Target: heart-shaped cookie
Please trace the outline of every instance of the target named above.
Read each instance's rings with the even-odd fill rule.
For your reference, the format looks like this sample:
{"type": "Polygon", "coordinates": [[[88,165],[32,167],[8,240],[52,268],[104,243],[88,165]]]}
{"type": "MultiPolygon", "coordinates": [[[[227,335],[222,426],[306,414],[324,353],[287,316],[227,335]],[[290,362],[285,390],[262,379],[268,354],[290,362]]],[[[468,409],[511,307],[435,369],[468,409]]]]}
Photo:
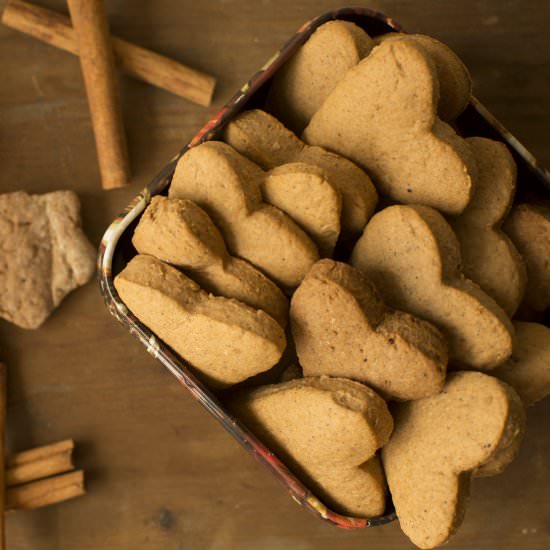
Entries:
{"type": "Polygon", "coordinates": [[[403,400],[420,398],[439,392],[444,384],[447,359],[447,346],[442,334],[432,325],[409,314],[389,309],[384,303],[370,280],[358,270],[346,264],[326,259],[315,263],[291,298],[291,329],[300,363],[306,376],[327,375],[353,379],[367,384],[386,397],[403,400]]]}
{"type": "Polygon", "coordinates": [[[503,363],[512,353],[513,327],[505,312],[475,284],[462,275],[460,249],[458,241],[450,226],[436,210],[425,206],[397,205],[386,208],[375,215],[367,225],[352,254],[351,263],[369,276],[389,305],[430,321],[439,328],[449,340],[450,360],[458,364],[479,369],[491,369],[503,363]]]}
{"type": "Polygon", "coordinates": [[[162,196],[154,196],[141,217],[133,235],[132,242],[138,253],[150,255],[182,269],[206,291],[229,298],[234,298],[256,309],[261,309],[273,317],[282,327],[286,326],[288,315],[288,301],[280,289],[270,280],[246,261],[233,257],[228,253],[222,236],[212,221],[204,211],[191,201],[183,199],[172,199],[162,196]]]}
{"type": "Polygon", "coordinates": [[[177,165],[169,191],[169,198],[182,198],[192,200],[206,211],[221,231],[231,253],[247,260],[281,285],[290,288],[298,285],[311,265],[319,258],[317,249],[309,237],[282,211],[262,201],[260,185],[265,173],[256,165],[238,153],[226,143],[209,141],[191,149],[182,156],[177,165]]]}
{"type": "Polygon", "coordinates": [[[503,229],[515,245],[525,261],[527,269],[527,286],[525,296],[525,303],[534,310],[540,312],[550,308],[550,205],[546,203],[529,204],[523,203],[514,207],[503,225],[503,229]]]}
{"type": "Polygon", "coordinates": [[[525,413],[520,399],[511,387],[493,377],[477,372],[459,372],[450,374],[443,391],[435,396],[396,405],[392,410],[395,421],[395,429],[389,442],[382,450],[383,464],[401,528],[414,544],[423,549],[430,549],[446,542],[462,522],[468,497],[471,473],[522,438],[525,424],[525,413]]]}
{"type": "Polygon", "coordinates": [[[241,113],[227,125],[224,131],[224,140],[242,154],[259,165],[266,171],[287,163],[300,162],[318,166],[326,175],[328,180],[341,195],[342,201],[341,229],[344,234],[354,235],[361,231],[373,212],[377,202],[377,193],[370,179],[364,171],[347,159],[318,147],[307,146],[274,117],[264,111],[254,109],[241,113]]]}
{"type": "Polygon", "coordinates": [[[475,155],[478,168],[478,175],[475,191],[470,203],[460,216],[449,219],[460,243],[463,269],[464,274],[476,283],[503,308],[510,317],[514,315],[522,300],[525,290],[527,276],[524,263],[519,253],[509,238],[501,231],[500,226],[512,204],[515,192],[516,178],[516,165],[506,146],[502,143],[484,138],[476,137],[466,139],[475,155]]]}
{"type": "Polygon", "coordinates": [[[346,514],[362,517],[373,517],[382,514],[385,509],[385,490],[384,475],[375,452],[389,440],[393,425],[392,418],[383,399],[369,388],[359,383],[344,379],[324,377],[311,377],[263,387],[237,394],[230,405],[237,415],[274,451],[298,474],[305,480],[326,503],[346,514]]]}
{"type": "Polygon", "coordinates": [[[302,136],[306,143],[323,147],[348,158],[363,168],[373,179],[379,191],[394,201],[429,205],[449,214],[460,214],[471,200],[476,172],[475,160],[466,142],[456,134],[452,128],[437,117],[436,113],[439,97],[439,84],[435,65],[426,50],[413,40],[387,40],[378,46],[340,81],[308,124],[302,136]]]}
{"type": "Polygon", "coordinates": [[[353,23],[340,20],[326,22],[317,28],[304,44],[285,64],[274,76],[268,99],[268,104],[271,111],[290,128],[297,133],[301,132],[329,94],[350,68],[356,65],[373,47],[374,43],[367,33],[353,23]]]}
{"type": "Polygon", "coordinates": [[[136,255],[114,279],[114,285],[122,300],[132,313],[185,360],[189,362],[214,387],[223,387],[240,382],[258,373],[268,370],[278,362],[286,346],[284,331],[274,319],[262,311],[254,309],[236,300],[213,296],[204,291],[193,281],[171,266],[151,256],[136,255]]]}

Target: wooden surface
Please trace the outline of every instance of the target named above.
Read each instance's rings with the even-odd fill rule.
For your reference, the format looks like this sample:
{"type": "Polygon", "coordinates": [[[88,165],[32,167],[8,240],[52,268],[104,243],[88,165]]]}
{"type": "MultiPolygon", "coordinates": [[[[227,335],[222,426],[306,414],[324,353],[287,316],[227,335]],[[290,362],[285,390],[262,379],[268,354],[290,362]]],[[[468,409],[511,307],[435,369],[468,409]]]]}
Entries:
{"type": "MultiPolygon", "coordinates": [[[[0,353],[10,367],[8,444],[12,452],[69,437],[76,439],[76,464],[87,471],[88,496],[51,508],[7,516],[9,550],[175,549],[248,550],[364,549],[391,550],[412,548],[396,524],[364,531],[343,532],[322,522],[300,509],[270,477],[106,312],[95,281],[70,295],[40,331],[24,331],[0,321],[0,353]]],[[[119,35],[219,77],[213,107],[207,110],[133,80],[121,79],[124,114],[134,180],[129,188],[102,192],[91,127],[78,59],[8,29],[0,28],[0,60],[3,80],[0,86],[0,190],[42,192],[72,187],[82,199],[85,231],[96,245],[111,219],[159,169],[266,59],[307,19],[339,3],[320,0],[272,1],[107,0],[111,29],[119,35]]],[[[461,55],[473,74],[476,94],[545,165],[550,165],[550,74],[549,3],[545,0],[465,0],[461,2],[434,0],[373,1],[365,5],[389,13],[410,30],[428,33],[448,43],[461,55]]],[[[550,547],[550,435],[547,428],[550,406],[549,400],[530,409],[528,431],[519,459],[500,477],[474,481],[471,505],[462,528],[446,549],[546,549],[550,547]]],[[[65,9],[62,1],[43,2],[44,6],[65,9]]]]}

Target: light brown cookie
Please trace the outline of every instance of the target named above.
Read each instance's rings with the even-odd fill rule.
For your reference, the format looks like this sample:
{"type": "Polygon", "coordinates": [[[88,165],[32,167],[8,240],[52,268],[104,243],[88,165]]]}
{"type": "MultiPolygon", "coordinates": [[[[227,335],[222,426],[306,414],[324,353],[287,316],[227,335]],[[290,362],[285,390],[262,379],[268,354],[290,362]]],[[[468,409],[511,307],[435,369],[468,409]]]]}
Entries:
{"type": "Polygon", "coordinates": [[[342,197],[329,180],[325,172],[315,165],[297,162],[282,165],[270,170],[261,182],[262,196],[266,202],[275,206],[290,216],[313,240],[317,246],[322,257],[331,257],[340,232],[340,222],[342,206],[342,197]]]}
{"type": "Polygon", "coordinates": [[[527,269],[527,285],[525,297],[525,301],[528,306],[536,311],[543,311],[550,307],[550,206],[546,202],[536,204],[520,204],[514,207],[503,225],[503,230],[510,238],[519,251],[525,261],[527,269]]]}
{"type": "Polygon", "coordinates": [[[58,191],[40,195],[30,195],[21,191],[0,195],[0,316],[22,328],[36,329],[45,321],[68,293],[88,282],[95,272],[96,251],[82,231],[80,215],[80,202],[73,191],[58,191]]]}
{"type": "Polygon", "coordinates": [[[466,142],[456,134],[452,128],[437,117],[436,112],[439,96],[439,85],[435,65],[424,48],[412,40],[388,40],[379,45],[363,60],[346,74],[313,117],[302,136],[306,143],[323,147],[348,158],[366,170],[373,179],[379,192],[396,201],[428,205],[450,214],[460,214],[471,199],[476,172],[475,160],[466,142]]]}
{"type": "Polygon", "coordinates": [[[511,358],[503,365],[492,372],[495,376],[512,386],[517,392],[526,406],[532,405],[550,394],[550,328],[537,323],[514,322],[515,332],[513,353],[511,358]]]}
{"type": "Polygon", "coordinates": [[[301,132],[310,119],[346,72],[368,54],[375,44],[366,32],[352,22],[338,20],[328,22],[318,27],[303,45],[274,76],[268,99],[268,105],[271,111],[290,128],[297,133],[301,132]]]}
{"type": "Polygon", "coordinates": [[[191,149],[181,157],[176,168],[169,191],[169,198],[182,198],[192,200],[205,210],[221,230],[229,250],[233,254],[249,261],[281,285],[290,288],[298,285],[310,267],[319,257],[316,247],[306,234],[282,211],[263,202],[259,185],[265,174],[258,166],[241,155],[226,143],[209,141],[191,149]]]}
{"type": "Polygon", "coordinates": [[[182,269],[206,291],[229,298],[234,298],[256,309],[261,309],[273,317],[282,327],[286,326],[288,315],[288,300],[277,286],[259,271],[246,261],[230,256],[227,250],[222,236],[212,221],[203,210],[191,201],[183,199],[172,199],[162,196],[154,196],[144,212],[134,232],[132,242],[138,253],[150,255],[182,269]]]}
{"type": "Polygon", "coordinates": [[[353,379],[367,384],[386,397],[400,400],[415,399],[439,392],[444,384],[447,360],[447,346],[441,333],[430,324],[405,313],[387,308],[374,286],[366,276],[356,269],[346,264],[326,259],[315,263],[294,294],[291,303],[291,329],[300,363],[306,376],[327,375],[353,379]]]}
{"type": "Polygon", "coordinates": [[[461,260],[459,243],[450,226],[436,210],[425,206],[410,206],[398,205],[386,208],[374,216],[365,229],[352,254],[351,263],[366,273],[372,280],[389,306],[407,311],[436,325],[449,339],[450,360],[458,364],[483,370],[494,368],[509,358],[512,352],[513,326],[503,310],[475,284],[464,276],[460,270],[461,260]]]}
{"type": "Polygon", "coordinates": [[[373,40],[378,44],[391,40],[411,40],[426,50],[435,65],[439,84],[439,91],[438,114],[441,119],[449,122],[455,120],[464,110],[470,101],[472,88],[471,78],[468,69],[456,54],[445,44],[429,36],[418,34],[389,33],[378,36],[373,40]]]}
{"type": "Polygon", "coordinates": [[[268,170],[280,165],[292,162],[301,162],[317,166],[325,172],[329,181],[342,195],[342,207],[341,228],[343,233],[355,234],[361,231],[375,209],[377,201],[377,193],[368,175],[356,165],[343,157],[327,151],[319,147],[311,147],[306,145],[280,123],[276,118],[261,110],[250,110],[242,113],[229,123],[224,132],[224,140],[246,157],[260,165],[263,169],[268,170]]]}
{"type": "Polygon", "coordinates": [[[432,397],[400,404],[392,410],[395,420],[395,429],[390,441],[382,450],[382,459],[392,497],[401,528],[414,544],[423,549],[430,549],[446,542],[462,522],[469,493],[471,473],[503,450],[503,441],[509,445],[523,436],[525,416],[521,401],[512,388],[493,377],[478,372],[459,372],[450,374],[443,392],[432,397]]]}
{"type": "Polygon", "coordinates": [[[384,476],[378,459],[375,455],[377,449],[386,443],[391,433],[393,424],[391,416],[384,401],[371,389],[361,384],[346,379],[322,377],[311,377],[259,388],[247,393],[237,395],[230,406],[240,418],[308,484],[325,503],[341,512],[354,516],[369,517],[381,515],[385,509],[385,491],[384,476]]]}
{"type": "Polygon", "coordinates": [[[286,344],[284,331],[274,319],[261,310],[256,310],[236,300],[213,296],[200,289],[198,285],[175,268],[151,256],[137,254],[114,279],[114,285],[122,300],[135,316],[185,360],[201,373],[210,384],[217,387],[232,385],[271,368],[279,361],[286,344]]]}
{"type": "Polygon", "coordinates": [[[504,309],[511,318],[518,308],[524,295],[527,278],[524,262],[510,239],[501,231],[500,227],[513,202],[516,184],[516,165],[506,146],[502,143],[484,138],[476,137],[466,139],[476,158],[478,169],[475,192],[470,203],[461,215],[449,220],[459,240],[461,248],[463,271],[466,276],[475,282],[504,309]]]}

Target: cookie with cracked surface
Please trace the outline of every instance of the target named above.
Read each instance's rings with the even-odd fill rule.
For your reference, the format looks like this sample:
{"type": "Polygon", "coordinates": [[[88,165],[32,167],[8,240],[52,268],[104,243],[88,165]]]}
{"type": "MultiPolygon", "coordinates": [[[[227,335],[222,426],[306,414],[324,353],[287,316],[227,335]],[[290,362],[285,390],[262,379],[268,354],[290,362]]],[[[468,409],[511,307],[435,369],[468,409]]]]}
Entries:
{"type": "Polygon", "coordinates": [[[0,195],[0,287],[2,298],[0,302],[0,316],[22,328],[36,329],[45,321],[68,293],[88,282],[95,272],[96,251],[83,233],[80,216],[80,205],[77,195],[71,191],[59,191],[38,195],[32,195],[20,191],[0,195]]]}

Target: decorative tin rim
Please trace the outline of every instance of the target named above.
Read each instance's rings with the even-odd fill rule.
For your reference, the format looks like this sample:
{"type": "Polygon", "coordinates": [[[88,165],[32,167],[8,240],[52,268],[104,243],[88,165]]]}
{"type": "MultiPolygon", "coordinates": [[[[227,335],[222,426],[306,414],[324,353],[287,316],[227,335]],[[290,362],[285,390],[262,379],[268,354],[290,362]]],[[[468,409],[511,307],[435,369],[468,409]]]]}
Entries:
{"type": "MultiPolygon", "coordinates": [[[[328,21],[355,15],[379,20],[395,31],[403,31],[402,27],[394,20],[381,13],[366,8],[352,7],[329,11],[307,22],[299,28],[295,35],[262,66],[221,109],[131,202],[110,225],[104,234],[99,248],[97,264],[100,289],[110,313],[141,341],[149,353],[162,363],[191,394],[199,402],[210,412],[235,439],[269,469],[287,489],[294,500],[319,517],[343,529],[356,529],[386,524],[396,519],[395,511],[370,519],[344,516],[331,510],[316,497],[288,469],[257,437],[226,411],[219,401],[190,371],[183,360],[161,341],[131,313],[120,299],[113,285],[112,262],[117,243],[130,224],[142,213],[152,196],[160,193],[169,185],[178,160],[189,149],[205,141],[212,139],[231,117],[237,114],[251,97],[318,27],[328,21]]],[[[472,97],[471,104],[481,117],[488,122],[517,154],[522,158],[550,190],[550,173],[539,165],[531,153],[476,99],[472,97]]]]}

